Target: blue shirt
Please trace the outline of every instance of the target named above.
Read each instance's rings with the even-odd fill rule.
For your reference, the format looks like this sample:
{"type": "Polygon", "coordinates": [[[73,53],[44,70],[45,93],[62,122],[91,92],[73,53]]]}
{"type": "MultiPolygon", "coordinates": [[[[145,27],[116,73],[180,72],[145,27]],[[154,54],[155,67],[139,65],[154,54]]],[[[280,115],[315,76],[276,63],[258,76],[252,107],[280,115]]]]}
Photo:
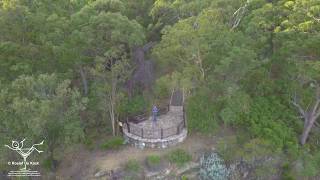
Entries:
{"type": "Polygon", "coordinates": [[[153,113],[157,113],[158,111],[157,107],[155,105],[152,110],[153,113]]]}

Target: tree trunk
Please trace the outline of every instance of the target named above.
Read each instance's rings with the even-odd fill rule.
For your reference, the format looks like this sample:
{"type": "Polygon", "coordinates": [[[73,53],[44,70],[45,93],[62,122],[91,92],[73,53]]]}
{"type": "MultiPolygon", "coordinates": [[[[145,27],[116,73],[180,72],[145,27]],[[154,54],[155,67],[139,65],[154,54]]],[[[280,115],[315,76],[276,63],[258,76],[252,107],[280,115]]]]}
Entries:
{"type": "Polygon", "coordinates": [[[85,96],[88,94],[88,86],[87,79],[82,66],[80,66],[79,69],[82,82],[83,86],[83,92],[85,96]]]}
{"type": "Polygon", "coordinates": [[[198,60],[199,68],[200,70],[202,79],[205,80],[205,71],[203,67],[203,64],[201,56],[199,46],[197,52],[198,60]]]}
{"type": "Polygon", "coordinates": [[[318,87],[317,87],[315,99],[315,102],[312,107],[308,108],[306,109],[308,110],[304,110],[297,100],[297,97],[295,96],[292,102],[294,106],[296,106],[300,114],[304,121],[304,127],[303,132],[301,136],[300,141],[301,145],[303,145],[305,144],[312,129],[317,123],[316,121],[320,116],[320,107],[319,109],[320,101],[320,88],[318,87]]]}
{"type": "Polygon", "coordinates": [[[111,96],[113,95],[109,96],[109,112],[112,128],[112,135],[115,136],[115,116],[114,111],[113,98],[111,96]]]}
{"type": "Polygon", "coordinates": [[[312,118],[306,125],[303,130],[303,133],[300,140],[301,145],[304,145],[306,142],[310,132],[314,124],[312,118]]]}
{"type": "Polygon", "coordinates": [[[112,118],[111,116],[112,126],[112,135],[115,136],[116,135],[115,130],[115,119],[113,109],[112,111],[112,116],[111,114],[112,118]]]}
{"type": "Polygon", "coordinates": [[[110,105],[110,115],[112,126],[112,133],[114,137],[116,134],[116,116],[115,112],[116,98],[116,93],[117,87],[116,89],[117,84],[117,80],[114,74],[113,69],[111,72],[111,79],[112,77],[111,82],[112,80],[111,84],[112,88],[111,86],[111,93],[109,97],[110,103],[109,101],[110,105]]]}

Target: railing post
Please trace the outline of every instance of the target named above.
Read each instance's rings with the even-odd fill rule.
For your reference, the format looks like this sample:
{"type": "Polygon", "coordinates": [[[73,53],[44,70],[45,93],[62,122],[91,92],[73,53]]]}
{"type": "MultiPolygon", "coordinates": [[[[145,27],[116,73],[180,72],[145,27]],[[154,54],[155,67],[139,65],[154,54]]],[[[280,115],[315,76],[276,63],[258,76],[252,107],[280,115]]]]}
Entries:
{"type": "Polygon", "coordinates": [[[186,128],[186,114],[184,106],[183,107],[183,127],[186,128]]]}
{"type": "Polygon", "coordinates": [[[126,119],[126,124],[128,129],[128,133],[130,133],[130,125],[128,121],[128,116],[126,119]]]}
{"type": "Polygon", "coordinates": [[[182,124],[179,124],[177,127],[177,135],[181,134],[180,133],[180,128],[178,127],[182,124]]]}
{"type": "Polygon", "coordinates": [[[141,128],[141,136],[143,139],[144,133],[143,128],[141,128]]]}
{"type": "Polygon", "coordinates": [[[161,127],[161,139],[163,139],[163,129],[161,127]]]}

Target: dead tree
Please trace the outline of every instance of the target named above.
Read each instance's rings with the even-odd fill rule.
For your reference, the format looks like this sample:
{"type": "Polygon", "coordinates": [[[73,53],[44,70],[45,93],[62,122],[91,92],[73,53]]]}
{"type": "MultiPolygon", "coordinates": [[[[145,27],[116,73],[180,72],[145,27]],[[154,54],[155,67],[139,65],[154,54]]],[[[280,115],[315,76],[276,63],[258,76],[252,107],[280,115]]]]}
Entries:
{"type": "Polygon", "coordinates": [[[247,11],[247,8],[250,2],[249,0],[245,3],[245,4],[235,11],[233,15],[230,23],[231,27],[231,29],[234,29],[238,27],[242,19],[247,11]]]}
{"type": "Polygon", "coordinates": [[[300,142],[303,146],[305,144],[311,131],[314,126],[318,125],[317,120],[320,116],[320,89],[319,85],[317,85],[315,95],[314,102],[312,105],[305,109],[301,106],[301,104],[298,99],[296,95],[295,96],[292,101],[292,103],[298,110],[300,115],[304,122],[304,125],[303,132],[300,138],[300,142]]]}

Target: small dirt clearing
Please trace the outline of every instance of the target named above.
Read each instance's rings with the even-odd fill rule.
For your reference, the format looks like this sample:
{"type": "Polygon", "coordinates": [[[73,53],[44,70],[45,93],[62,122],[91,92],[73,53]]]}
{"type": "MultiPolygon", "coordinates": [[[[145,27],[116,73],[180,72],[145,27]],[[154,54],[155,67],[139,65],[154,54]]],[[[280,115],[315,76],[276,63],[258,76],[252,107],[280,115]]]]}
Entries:
{"type": "Polygon", "coordinates": [[[177,149],[182,149],[190,153],[195,160],[204,152],[209,150],[213,150],[217,137],[211,136],[204,136],[197,134],[193,134],[188,136],[186,140],[182,143],[170,148],[164,149],[152,149],[148,148],[144,149],[139,149],[135,147],[128,145],[123,146],[120,150],[110,150],[106,151],[100,150],[95,150],[91,151],[87,150],[83,147],[80,147],[75,151],[65,154],[64,160],[61,162],[56,174],[58,179],[94,179],[94,175],[97,171],[102,170],[113,170],[118,168],[125,164],[129,160],[134,159],[140,162],[144,161],[148,155],[153,155],[163,156],[171,151],[177,149]]]}

